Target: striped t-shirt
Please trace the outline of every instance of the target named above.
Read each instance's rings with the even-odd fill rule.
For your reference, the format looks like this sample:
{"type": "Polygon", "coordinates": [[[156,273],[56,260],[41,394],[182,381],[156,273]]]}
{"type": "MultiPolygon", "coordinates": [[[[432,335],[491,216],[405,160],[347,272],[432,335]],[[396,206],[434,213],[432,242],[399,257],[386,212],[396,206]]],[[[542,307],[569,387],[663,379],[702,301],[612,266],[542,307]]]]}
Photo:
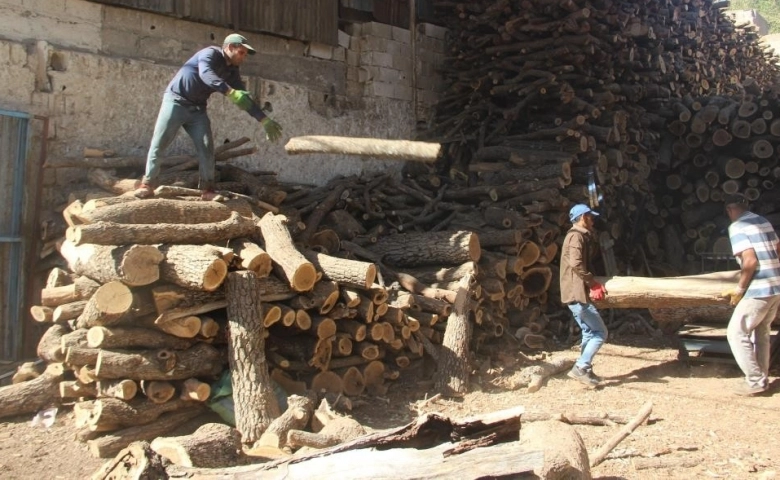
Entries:
{"type": "MultiPolygon", "coordinates": [[[[780,262],[778,258],[776,246],[778,239],[772,225],[764,218],[749,211],[744,213],[734,222],[729,226],[729,235],[733,253],[737,255],[751,248],[755,251],[758,262],[758,267],[744,296],[748,298],[761,298],[780,294],[780,262]]],[[[741,258],[737,257],[738,261],[741,266],[741,258]]]]}

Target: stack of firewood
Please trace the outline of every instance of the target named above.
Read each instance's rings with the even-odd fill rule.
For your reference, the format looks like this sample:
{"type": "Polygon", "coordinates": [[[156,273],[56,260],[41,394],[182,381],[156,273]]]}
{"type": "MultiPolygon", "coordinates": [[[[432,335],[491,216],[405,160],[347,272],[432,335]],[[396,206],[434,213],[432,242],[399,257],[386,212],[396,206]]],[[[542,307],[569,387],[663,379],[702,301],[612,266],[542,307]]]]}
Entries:
{"type": "Polygon", "coordinates": [[[780,102],[773,92],[755,93],[736,97],[718,96],[689,99],[672,104],[673,115],[668,124],[674,161],[658,180],[664,187],[660,196],[659,214],[652,221],[661,236],[651,235],[645,240],[648,252],[679,269],[704,255],[713,254],[728,255],[732,252],[726,231],[730,221],[724,213],[722,200],[727,194],[743,193],[754,207],[755,212],[765,215],[776,226],[780,226],[780,206],[775,184],[780,177],[778,162],[780,151],[780,102]]]}
{"type": "MultiPolygon", "coordinates": [[[[742,94],[747,90],[760,90],[774,84],[779,72],[773,55],[758,44],[758,37],[751,27],[735,26],[712,1],[671,2],[658,0],[630,1],[533,0],[518,2],[507,0],[484,0],[472,2],[435,2],[451,31],[451,59],[444,72],[449,86],[438,105],[437,118],[425,137],[447,144],[449,175],[472,178],[470,182],[540,184],[562,188],[562,196],[578,203],[602,193],[600,208],[607,221],[603,226],[615,243],[619,259],[629,259],[640,250],[634,246],[649,232],[658,237],[651,217],[659,215],[663,193],[650,177],[651,171],[668,169],[681,152],[664,139],[671,100],[708,95],[742,94]],[[598,192],[588,191],[588,185],[598,185],[598,192]]],[[[536,208],[554,208],[556,200],[552,196],[536,208]]],[[[508,195],[500,194],[485,201],[507,201],[508,195]]]]}

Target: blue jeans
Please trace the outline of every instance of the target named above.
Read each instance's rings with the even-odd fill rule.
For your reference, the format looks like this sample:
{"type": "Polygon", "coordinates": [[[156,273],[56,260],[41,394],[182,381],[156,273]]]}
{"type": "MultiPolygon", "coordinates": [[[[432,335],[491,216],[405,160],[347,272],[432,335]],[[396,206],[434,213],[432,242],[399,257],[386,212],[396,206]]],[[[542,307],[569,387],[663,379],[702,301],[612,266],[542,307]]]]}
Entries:
{"type": "Polygon", "coordinates": [[[213,190],[215,178],[215,166],[213,136],[209,118],[205,107],[191,106],[186,106],[179,103],[171,93],[164,94],[147,157],[146,171],[142,182],[156,187],[156,180],[160,173],[160,167],[159,156],[172,142],[182,126],[193,141],[199,162],[200,185],[201,190],[213,190]]]}
{"type": "Polygon", "coordinates": [[[579,368],[586,371],[592,369],[592,362],[594,357],[608,337],[608,331],[606,326],[598,311],[594,305],[589,303],[573,303],[568,306],[574,317],[582,332],[581,350],[581,354],[575,365],[579,368]]]}

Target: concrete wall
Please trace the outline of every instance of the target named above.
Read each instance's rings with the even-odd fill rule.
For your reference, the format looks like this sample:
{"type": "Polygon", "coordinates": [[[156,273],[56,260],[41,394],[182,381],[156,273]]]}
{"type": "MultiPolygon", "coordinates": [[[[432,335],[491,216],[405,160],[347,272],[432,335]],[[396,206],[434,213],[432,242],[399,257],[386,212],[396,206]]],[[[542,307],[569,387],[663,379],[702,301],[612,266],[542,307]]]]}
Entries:
{"type": "MultiPolygon", "coordinates": [[[[162,92],[181,64],[199,48],[220,42],[229,31],[211,26],[78,0],[0,0],[0,108],[50,117],[49,158],[79,156],[85,147],[109,148],[123,155],[146,155],[162,92]]],[[[208,106],[217,143],[247,135],[259,149],[258,153],[237,163],[250,168],[277,171],[281,181],[321,184],[336,175],[380,171],[399,171],[400,162],[367,161],[337,156],[287,156],[282,147],[290,136],[315,134],[411,139],[416,121],[427,121],[441,85],[435,70],[444,60],[444,29],[430,25],[419,25],[417,36],[418,51],[417,110],[413,109],[411,32],[376,23],[357,25],[348,32],[339,32],[339,47],[305,43],[264,35],[246,35],[258,51],[241,68],[249,89],[261,100],[273,104],[273,117],[284,126],[284,138],[277,144],[266,143],[258,124],[219,95],[213,95],[208,106]]],[[[72,186],[84,180],[84,172],[75,168],[45,171],[44,208],[60,203],[72,186]]],[[[168,154],[192,153],[189,138],[181,131],[168,154]]]]}

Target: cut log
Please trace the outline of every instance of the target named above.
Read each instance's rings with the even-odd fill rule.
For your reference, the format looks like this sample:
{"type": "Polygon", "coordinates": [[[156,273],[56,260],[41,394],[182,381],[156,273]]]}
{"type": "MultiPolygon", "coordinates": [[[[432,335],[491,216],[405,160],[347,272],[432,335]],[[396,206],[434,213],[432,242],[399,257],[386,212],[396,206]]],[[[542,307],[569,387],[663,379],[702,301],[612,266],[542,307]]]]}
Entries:
{"type": "Polygon", "coordinates": [[[286,152],[291,155],[308,153],[353,155],[370,158],[380,158],[393,160],[414,161],[431,163],[436,161],[441,152],[441,145],[437,143],[401,140],[390,140],[371,138],[341,137],[331,136],[302,136],[300,137],[292,137],[285,146],[286,152]]]}
{"type": "Polygon", "coordinates": [[[78,328],[88,328],[94,326],[109,326],[120,322],[125,315],[129,313],[133,303],[133,295],[131,290],[123,283],[116,281],[112,281],[100,286],[88,301],[82,313],[77,320],[78,328]]]}
{"type": "Polygon", "coordinates": [[[190,406],[178,411],[165,414],[152,423],[145,425],[131,427],[111,433],[87,442],[90,453],[95,457],[106,458],[115,455],[131,443],[141,441],[150,441],[159,436],[166,434],[180,426],[204,413],[205,407],[199,404],[190,404],[190,406]]]}
{"type": "Polygon", "coordinates": [[[639,412],[629,423],[625,425],[602,446],[598,450],[590,461],[591,468],[600,464],[606,457],[619,443],[633,432],[636,428],[647,420],[652,412],[653,405],[652,401],[646,401],[643,405],[639,412]]]}
{"type": "Polygon", "coordinates": [[[161,219],[170,224],[192,224],[221,222],[230,218],[233,211],[250,219],[252,215],[251,207],[244,200],[228,200],[224,202],[194,202],[182,200],[162,199],[150,199],[143,202],[132,201],[97,207],[90,206],[89,202],[82,208],[79,217],[85,224],[92,224],[100,222],[111,222],[121,224],[157,224],[161,219]]]}
{"type": "Polygon", "coordinates": [[[87,304],[87,301],[82,300],[73,302],[57,306],[53,311],[51,320],[55,323],[64,323],[68,321],[79,317],[83,312],[87,304]]]}
{"type": "Polygon", "coordinates": [[[56,267],[50,271],[46,281],[45,288],[52,288],[72,284],[77,277],[70,273],[60,268],[56,267]]]}
{"type": "Polygon", "coordinates": [[[241,456],[240,437],[237,430],[227,425],[215,423],[209,423],[199,427],[193,434],[177,437],[160,437],[153,440],[150,446],[154,451],[174,464],[186,467],[219,468],[233,466],[239,463],[241,456]]]}
{"type": "Polygon", "coordinates": [[[41,302],[43,306],[52,307],[56,307],[63,304],[70,303],[75,301],[89,299],[100,286],[99,283],[85,276],[80,276],[75,280],[73,284],[56,287],[42,289],[41,294],[41,302]]]}
{"type": "Polygon", "coordinates": [[[562,480],[572,478],[587,480],[591,478],[590,466],[588,460],[588,452],[582,439],[573,427],[564,423],[556,421],[548,421],[544,422],[534,422],[522,427],[520,433],[520,444],[528,451],[536,451],[540,450],[544,452],[544,463],[542,467],[534,471],[538,478],[562,480]]]}
{"type": "Polygon", "coordinates": [[[199,343],[187,350],[179,351],[160,350],[156,351],[142,351],[131,353],[122,353],[105,350],[101,351],[97,362],[95,371],[99,378],[104,379],[166,380],[186,379],[192,377],[210,376],[219,374],[223,367],[223,362],[220,352],[210,345],[199,343]]]}
{"type": "Polygon", "coordinates": [[[60,401],[59,390],[59,383],[63,380],[64,368],[61,363],[51,363],[39,377],[20,383],[0,387],[0,418],[4,418],[24,414],[34,413],[46,407],[59,405],[60,401]]]}
{"type": "Polygon", "coordinates": [[[63,348],[62,338],[70,332],[70,328],[64,325],[54,324],[47,329],[41,337],[37,346],[37,356],[48,363],[63,362],[65,359],[65,354],[67,350],[63,348]]]}
{"type": "Polygon", "coordinates": [[[59,383],[59,391],[60,397],[64,399],[77,398],[93,398],[97,396],[97,390],[95,385],[91,384],[83,384],[77,381],[72,381],[63,381],[59,383]]]}
{"type": "Polygon", "coordinates": [[[70,269],[77,274],[89,277],[101,283],[106,283],[117,280],[131,286],[141,286],[151,284],[159,279],[159,265],[163,258],[163,254],[153,245],[127,245],[121,246],[85,244],[78,246],[72,242],[66,240],[60,248],[60,252],[67,262],[70,269]]]}
{"type": "Polygon", "coordinates": [[[265,347],[262,308],[258,278],[254,272],[242,271],[229,273],[226,288],[228,318],[229,346],[228,355],[230,367],[237,429],[241,433],[242,443],[251,444],[258,440],[273,419],[279,416],[280,412],[279,406],[273,391],[265,356],[265,347]]]}
{"type": "Polygon", "coordinates": [[[622,277],[598,278],[609,292],[604,300],[595,303],[598,308],[666,308],[691,307],[709,305],[728,305],[728,298],[722,297],[722,292],[731,289],[737,284],[739,271],[727,271],[689,276],[656,278],[636,277],[622,277]]]}
{"type": "Polygon", "coordinates": [[[128,402],[114,398],[103,398],[95,401],[87,423],[91,431],[111,431],[138,425],[142,425],[154,422],[164,413],[180,410],[192,404],[183,400],[177,399],[168,402],[158,403],[144,399],[128,402]]]}
{"type": "Polygon", "coordinates": [[[311,393],[307,396],[292,395],[288,397],[287,402],[288,407],[282,415],[273,420],[257,442],[254,445],[251,450],[257,452],[264,447],[270,447],[274,449],[280,449],[286,446],[287,434],[291,429],[299,430],[304,428],[308,423],[314,409],[316,396],[311,393]]]}
{"type": "Polygon", "coordinates": [[[91,475],[91,480],[148,479],[162,479],[168,477],[161,457],[152,450],[148,442],[142,441],[138,441],[119,451],[114,458],[108,461],[96,472],[91,475]]]}
{"type": "Polygon", "coordinates": [[[180,390],[180,396],[181,400],[204,402],[208,400],[211,393],[211,388],[209,384],[194,378],[186,379],[181,385],[180,390]]]}
{"type": "Polygon", "coordinates": [[[272,269],[272,262],[269,254],[255,243],[248,239],[235,239],[230,242],[230,246],[241,260],[241,267],[245,269],[250,270],[256,273],[258,277],[265,277],[269,275],[272,269]]]}
{"type": "Polygon", "coordinates": [[[166,403],[174,397],[176,390],[172,383],[165,381],[156,381],[140,380],[140,388],[142,392],[148,400],[154,403],[166,403]]]}
{"type": "Polygon", "coordinates": [[[324,278],[334,281],[343,286],[349,286],[362,289],[369,289],[374,282],[376,277],[376,266],[372,263],[358,261],[334,257],[329,255],[312,251],[305,251],[304,255],[315,267],[319,271],[323,273],[324,278]]]}
{"type": "Polygon", "coordinates": [[[286,279],[293,290],[299,292],[311,290],[317,280],[317,273],[314,265],[305,258],[295,247],[289,231],[286,226],[287,218],[282,215],[276,215],[268,213],[262,217],[259,224],[266,246],[266,250],[279,268],[281,277],[286,279]]]}
{"type": "Polygon", "coordinates": [[[88,344],[90,348],[104,348],[108,349],[115,348],[139,348],[185,350],[193,345],[194,341],[167,334],[163,332],[146,328],[134,327],[110,327],[96,326],[89,329],[87,336],[88,344]]]}
{"type": "MultiPolygon", "coordinates": [[[[53,316],[54,309],[50,307],[42,306],[31,306],[30,309],[30,314],[33,320],[40,323],[49,323],[53,322],[53,316]]],[[[54,322],[55,323],[65,323],[63,322],[54,322]]]]}
{"type": "Polygon", "coordinates": [[[338,445],[342,443],[350,441],[366,434],[365,428],[353,419],[348,417],[336,416],[325,424],[323,428],[316,433],[308,432],[300,430],[289,430],[287,437],[287,444],[293,448],[302,447],[306,447],[322,449],[338,445]]]}
{"type": "Polygon", "coordinates": [[[228,264],[223,260],[221,249],[208,245],[167,245],[160,248],[165,257],[160,266],[160,275],[163,280],[190,289],[208,291],[214,291],[222,284],[227,274],[228,264]]]}
{"type": "Polygon", "coordinates": [[[120,380],[98,380],[96,383],[97,396],[100,397],[116,398],[122,400],[128,401],[135,397],[138,391],[138,385],[134,380],[126,379],[120,380]]]}
{"type": "Polygon", "coordinates": [[[146,245],[180,243],[186,244],[203,243],[220,243],[235,238],[252,236],[256,228],[254,221],[233,211],[229,219],[219,222],[204,224],[177,224],[167,223],[145,224],[119,224],[111,222],[102,222],[90,225],[81,225],[69,228],[66,233],[66,238],[76,245],[87,244],[114,245],[141,244],[146,245]]]}
{"type": "Polygon", "coordinates": [[[471,298],[473,276],[467,275],[460,280],[453,311],[449,316],[442,346],[439,356],[439,364],[435,379],[436,387],[443,396],[459,396],[465,394],[468,390],[468,382],[469,378],[468,365],[469,344],[471,337],[470,312],[471,298]]]}
{"type": "Polygon", "coordinates": [[[472,232],[465,231],[451,232],[418,233],[400,234],[384,237],[375,245],[370,247],[371,251],[379,256],[389,264],[402,267],[437,264],[456,265],[471,261],[475,262],[479,260],[481,252],[478,236],[472,232]]]}

